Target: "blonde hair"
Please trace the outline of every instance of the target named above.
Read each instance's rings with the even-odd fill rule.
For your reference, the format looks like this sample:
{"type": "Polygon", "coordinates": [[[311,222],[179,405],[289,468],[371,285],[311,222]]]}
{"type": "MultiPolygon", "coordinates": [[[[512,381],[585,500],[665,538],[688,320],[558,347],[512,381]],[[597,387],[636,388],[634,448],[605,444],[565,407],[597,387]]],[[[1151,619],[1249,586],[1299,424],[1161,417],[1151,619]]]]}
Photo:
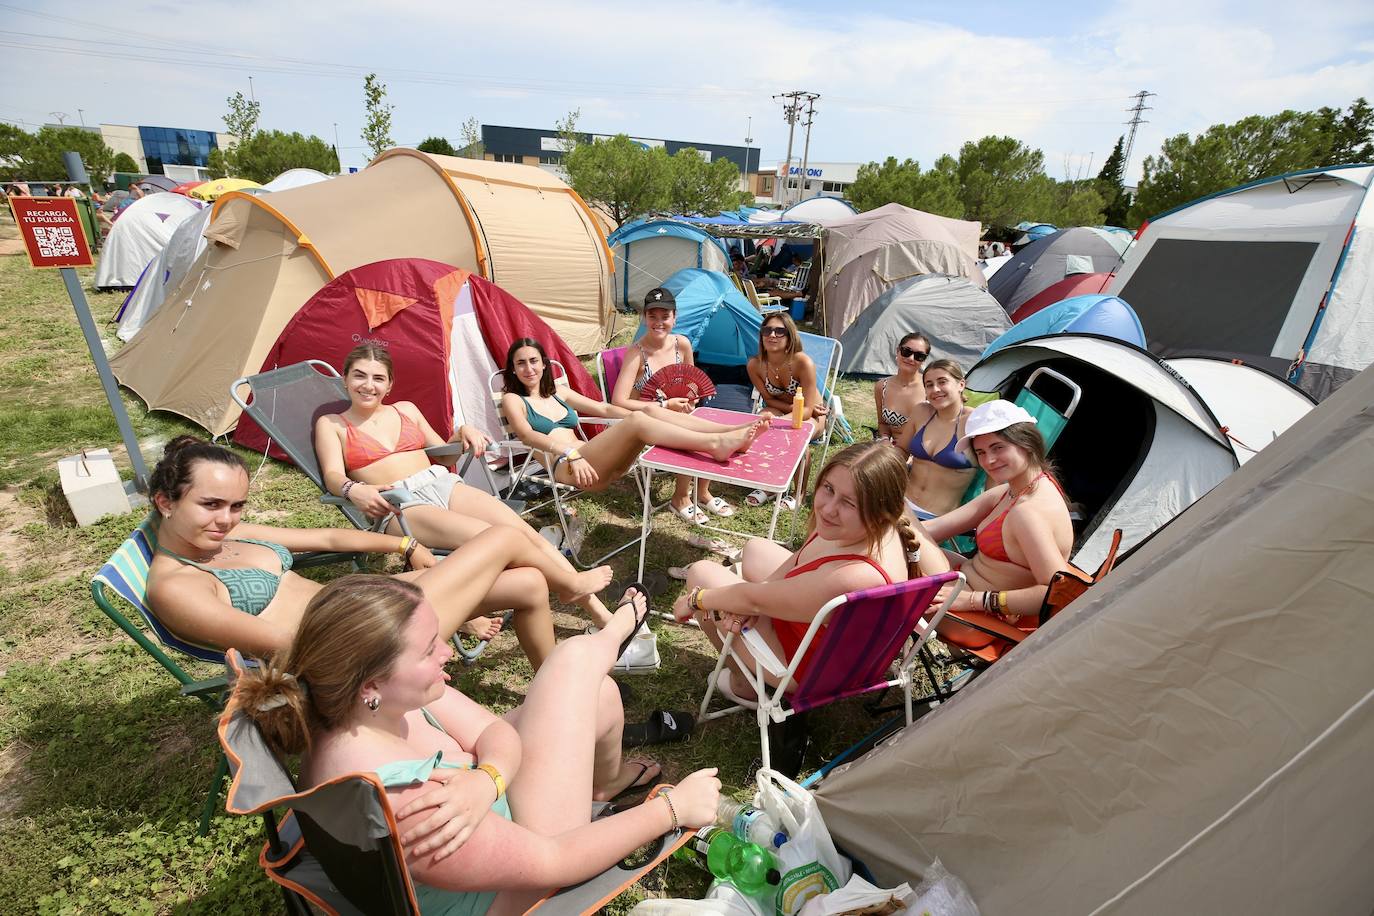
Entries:
{"type": "Polygon", "coordinates": [[[282,756],[309,750],[312,734],[339,727],[355,714],[361,701],[361,688],[367,681],[387,677],[404,647],[404,629],[425,595],[411,582],[380,575],[354,574],[335,579],[309,601],[291,648],[262,666],[243,673],[234,690],[241,709],[257,723],[270,747],[282,756]]]}
{"type": "MultiPolygon", "coordinates": [[[[841,467],[848,469],[853,479],[858,513],[865,530],[866,551],[871,555],[876,552],[889,531],[896,530],[908,559],[908,575],[914,579],[921,574],[912,558],[922,544],[905,512],[904,498],[908,474],[903,458],[888,442],[875,442],[854,444],[837,454],[824,466],[814,486],[819,489],[833,469],[841,467]]],[[[814,531],[816,517],[812,514],[809,531],[814,531]]]]}

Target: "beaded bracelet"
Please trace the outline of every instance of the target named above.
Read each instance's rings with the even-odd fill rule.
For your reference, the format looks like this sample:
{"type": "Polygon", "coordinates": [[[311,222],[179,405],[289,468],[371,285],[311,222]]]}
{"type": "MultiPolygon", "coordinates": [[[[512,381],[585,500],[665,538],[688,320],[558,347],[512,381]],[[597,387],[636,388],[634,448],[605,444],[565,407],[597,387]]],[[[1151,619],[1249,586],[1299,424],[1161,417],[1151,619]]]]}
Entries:
{"type": "Polygon", "coordinates": [[[664,789],[659,792],[659,796],[663,798],[668,806],[672,820],[671,832],[679,829],[680,823],[673,803],[668,790],[664,789]]]}
{"type": "Polygon", "coordinates": [[[343,498],[347,499],[351,489],[356,483],[356,481],[349,479],[342,485],[340,495],[343,498]]]}

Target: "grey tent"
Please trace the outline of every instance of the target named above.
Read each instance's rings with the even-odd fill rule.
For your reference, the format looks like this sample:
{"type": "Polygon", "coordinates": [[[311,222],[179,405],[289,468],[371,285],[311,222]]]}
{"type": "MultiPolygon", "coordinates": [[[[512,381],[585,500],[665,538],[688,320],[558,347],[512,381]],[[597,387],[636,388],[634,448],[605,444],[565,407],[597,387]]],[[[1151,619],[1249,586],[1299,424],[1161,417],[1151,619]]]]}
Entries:
{"type": "Polygon", "coordinates": [[[937,275],[922,275],[901,280],[884,292],[858,316],[840,338],[844,355],[841,372],[885,377],[896,372],[895,354],[898,341],[909,332],[920,331],[931,341],[934,357],[953,359],[966,369],[974,364],[988,345],[1011,326],[1007,313],[993,297],[966,278],[937,275]]]}
{"type": "Polygon", "coordinates": [[[1032,242],[1020,250],[989,279],[988,289],[1010,314],[1041,291],[1073,274],[1112,272],[1118,267],[1131,240],[1118,233],[1091,227],[1076,227],[1061,230],[1032,242]]]}
{"type": "Polygon", "coordinates": [[[837,841],[871,867],[882,886],[915,879],[934,857],[967,882],[983,913],[1276,913],[1369,914],[1374,897],[1374,769],[1369,763],[1374,737],[1374,637],[1374,502],[1368,480],[1374,441],[1374,372],[1364,371],[1123,562],[1115,571],[965,690],[875,751],[831,775],[818,790],[821,810],[837,841]]]}

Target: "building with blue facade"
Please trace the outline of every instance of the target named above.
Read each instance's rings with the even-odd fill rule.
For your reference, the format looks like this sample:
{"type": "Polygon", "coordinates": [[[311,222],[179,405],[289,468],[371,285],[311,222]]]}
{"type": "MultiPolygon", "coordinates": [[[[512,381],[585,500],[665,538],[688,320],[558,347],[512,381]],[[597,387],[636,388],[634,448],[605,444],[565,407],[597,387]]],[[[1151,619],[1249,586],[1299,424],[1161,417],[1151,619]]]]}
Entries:
{"type": "MultiPolygon", "coordinates": [[[[487,125],[482,125],[481,133],[486,159],[540,166],[556,173],[563,154],[563,142],[555,128],[544,129],[487,125]]],[[[758,148],[693,141],[670,140],[654,138],[630,137],[634,141],[648,148],[662,147],[670,156],[683,148],[693,147],[709,162],[723,157],[734,163],[744,177],[759,172],[760,152],[758,148]]],[[[583,135],[590,139],[608,139],[610,135],[590,134],[583,135]]]]}

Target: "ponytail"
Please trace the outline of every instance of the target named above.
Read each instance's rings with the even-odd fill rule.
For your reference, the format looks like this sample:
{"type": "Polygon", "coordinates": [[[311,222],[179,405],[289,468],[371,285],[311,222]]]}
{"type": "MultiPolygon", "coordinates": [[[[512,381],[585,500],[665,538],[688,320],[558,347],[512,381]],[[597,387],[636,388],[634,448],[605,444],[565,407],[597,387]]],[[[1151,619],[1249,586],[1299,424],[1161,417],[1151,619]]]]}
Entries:
{"type": "Polygon", "coordinates": [[[235,687],[235,696],[242,711],[259,727],[268,745],[280,756],[297,755],[310,749],[311,713],[306,685],[297,678],[281,669],[274,658],[272,663],[245,671],[239,678],[235,687]]]}
{"type": "Polygon", "coordinates": [[[924,531],[918,523],[914,523],[908,515],[903,513],[895,524],[907,561],[908,578],[913,579],[949,571],[952,567],[944,553],[939,547],[924,531]]]}

